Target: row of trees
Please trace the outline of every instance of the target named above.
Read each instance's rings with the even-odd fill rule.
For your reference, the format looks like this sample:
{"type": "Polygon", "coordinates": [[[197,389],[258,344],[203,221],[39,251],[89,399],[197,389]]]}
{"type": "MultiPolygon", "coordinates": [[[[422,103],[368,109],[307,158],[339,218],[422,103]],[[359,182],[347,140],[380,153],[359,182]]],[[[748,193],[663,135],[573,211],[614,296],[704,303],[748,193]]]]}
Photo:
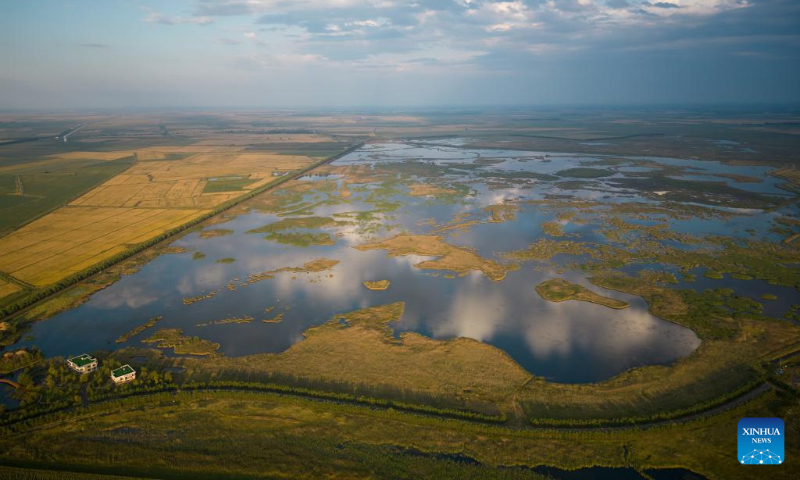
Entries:
{"type": "Polygon", "coordinates": [[[415,413],[494,424],[503,424],[507,420],[505,415],[490,415],[464,410],[426,405],[345,393],[329,392],[279,384],[227,381],[191,382],[180,385],[175,384],[170,372],[163,373],[142,368],[133,382],[123,385],[115,385],[108,380],[108,375],[118,362],[108,361],[96,371],[90,374],[78,375],[62,365],[51,365],[42,386],[30,388],[41,394],[41,401],[20,410],[5,414],[0,425],[17,430],[31,425],[36,419],[75,410],[82,404],[81,389],[93,405],[120,401],[127,398],[138,397],[148,398],[166,393],[211,391],[231,393],[235,392],[274,393],[362,406],[415,413]]]}
{"type": "Polygon", "coordinates": [[[576,427],[574,428],[629,426],[642,425],[677,419],[704,412],[727,403],[748,393],[763,384],[763,380],[759,379],[747,383],[738,388],[729,392],[722,396],[684,408],[663,412],[659,412],[644,416],[591,419],[554,419],[540,418],[531,420],[532,425],[547,427],[576,427]]]}
{"type": "Polygon", "coordinates": [[[391,408],[397,410],[491,423],[505,423],[507,419],[504,414],[496,415],[491,415],[465,410],[411,403],[388,399],[346,393],[315,390],[282,384],[227,381],[215,381],[213,382],[190,382],[181,386],[181,390],[237,390],[258,391],[294,395],[303,397],[349,403],[381,408],[391,408]]]}

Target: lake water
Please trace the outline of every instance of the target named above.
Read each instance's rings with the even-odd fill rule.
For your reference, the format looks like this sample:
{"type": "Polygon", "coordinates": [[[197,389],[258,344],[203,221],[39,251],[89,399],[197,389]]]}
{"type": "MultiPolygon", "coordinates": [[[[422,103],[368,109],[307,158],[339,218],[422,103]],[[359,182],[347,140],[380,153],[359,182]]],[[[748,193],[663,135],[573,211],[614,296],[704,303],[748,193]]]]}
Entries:
{"type": "MultiPolygon", "coordinates": [[[[174,242],[188,252],[160,256],[140,270],[92,296],[84,305],[33,325],[30,339],[19,346],[36,345],[47,357],[144,345],[140,342],[158,328],[173,328],[222,344],[219,352],[229,357],[284,350],[303,339],[302,332],[342,312],[399,301],[407,303],[403,319],[390,325],[396,334],[410,330],[438,339],[469,337],[501,348],[532,374],[557,382],[578,383],[602,381],[636,366],[670,363],[691,353],[701,343],[693,331],[650,315],[643,299],[590,285],[583,274],[526,264],[497,283],[479,272],[448,279],[443,271],[423,270],[413,266],[427,258],[414,256],[388,257],[386,251],[362,251],[352,248],[375,237],[352,225],[314,230],[331,234],[336,245],[303,247],[280,244],[246,232],[282,219],[275,215],[254,211],[210,228],[232,229],[234,234],[204,239],[194,232],[174,242]],[[579,301],[554,303],[543,300],[534,290],[536,284],[556,276],[586,286],[599,293],[628,302],[630,307],[621,311],[579,301]],[[323,257],[340,261],[329,271],[314,273],[283,272],[273,278],[241,287],[241,282],[251,274],[295,266],[323,257]],[[156,326],[118,345],[114,339],[155,316],[164,316],[156,326]],[[390,289],[380,292],[366,290],[362,281],[390,279],[390,289]],[[252,316],[252,323],[198,326],[226,318],[252,316]],[[185,306],[182,299],[201,295],[217,290],[215,297],[185,306]],[[281,323],[261,322],[280,313],[285,314],[281,323]],[[193,260],[194,251],[206,254],[204,259],[193,260]],[[235,258],[234,263],[216,263],[221,258],[235,258]],[[234,291],[224,287],[230,282],[239,285],[234,291]]],[[[413,161],[459,167],[442,173],[439,182],[463,182],[471,192],[464,200],[441,202],[431,197],[413,197],[396,189],[381,196],[382,201],[401,203],[400,209],[375,215],[384,228],[377,236],[386,237],[403,230],[424,235],[457,215],[478,219],[483,207],[507,200],[539,200],[555,194],[614,203],[630,201],[653,202],[635,191],[615,188],[606,181],[639,172],[614,171],[614,176],[595,180],[589,186],[566,192],[553,181],[534,181],[510,185],[488,185],[481,172],[551,174],[598,160],[603,157],[499,150],[476,150],[438,145],[392,143],[367,145],[337,161],[333,165],[380,165],[413,161]]],[[[481,223],[465,231],[455,230],[440,233],[449,243],[470,248],[487,258],[503,261],[499,253],[522,248],[544,236],[541,223],[556,220],[554,213],[528,205],[518,212],[516,220],[503,223],[481,223]]],[[[673,228],[701,234],[706,229],[725,229],[724,234],[746,236],[745,229],[758,229],[758,234],[768,238],[770,223],[759,210],[722,220],[671,222],[673,228]]],[[[351,185],[352,197],[316,206],[313,213],[317,216],[376,209],[367,199],[376,185],[351,185]]],[[[719,172],[764,176],[767,172],[750,167],[722,167],[716,162],[645,158],[649,161],[691,167],[693,176],[701,172],[705,180],[719,172]]],[[[603,241],[590,226],[561,221],[570,241],[603,241]]],[[[776,195],[784,194],[770,178],[759,184],[739,184],[727,178],[713,177],[734,187],[776,195]]],[[[316,176],[307,180],[344,182],[347,178],[316,176]]]]}

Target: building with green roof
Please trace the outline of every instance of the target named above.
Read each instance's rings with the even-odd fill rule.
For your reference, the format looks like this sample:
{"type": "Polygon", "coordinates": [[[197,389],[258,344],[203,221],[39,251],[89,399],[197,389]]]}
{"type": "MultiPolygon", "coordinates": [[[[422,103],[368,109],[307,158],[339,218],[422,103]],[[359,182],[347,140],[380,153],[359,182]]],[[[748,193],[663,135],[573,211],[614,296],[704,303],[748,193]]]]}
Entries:
{"type": "Polygon", "coordinates": [[[97,369],[98,365],[97,359],[90,356],[86,353],[73,357],[72,357],[67,360],[67,364],[70,369],[78,373],[82,374],[91,372],[97,369]]]}
{"type": "Polygon", "coordinates": [[[136,371],[129,365],[126,364],[116,369],[112,370],[111,374],[111,378],[115,383],[120,384],[129,382],[135,379],[136,375],[136,371]]]}

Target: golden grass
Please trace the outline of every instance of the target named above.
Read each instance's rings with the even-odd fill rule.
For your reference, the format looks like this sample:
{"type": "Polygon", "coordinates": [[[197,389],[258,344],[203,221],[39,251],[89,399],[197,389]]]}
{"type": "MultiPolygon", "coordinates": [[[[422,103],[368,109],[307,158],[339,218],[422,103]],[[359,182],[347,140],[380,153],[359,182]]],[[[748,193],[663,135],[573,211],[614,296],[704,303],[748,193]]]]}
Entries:
{"type": "Polygon", "coordinates": [[[261,281],[275,278],[275,274],[286,272],[299,273],[317,273],[331,269],[340,262],[336,260],[324,258],[320,258],[308,262],[300,267],[284,267],[274,270],[266,271],[250,275],[247,279],[239,284],[239,286],[246,286],[261,281]]]}
{"type": "Polygon", "coordinates": [[[434,394],[449,392],[471,397],[499,401],[512,389],[520,386],[531,377],[504,352],[492,346],[471,339],[459,338],[443,341],[408,332],[395,339],[387,324],[403,317],[404,303],[397,303],[367,308],[332,317],[326,324],[308,329],[304,334],[305,338],[284,352],[276,354],[259,354],[245,357],[216,359],[211,363],[203,363],[203,369],[207,371],[241,370],[268,371],[290,375],[357,384],[390,385],[411,391],[422,391],[434,394]]]}
{"type": "Polygon", "coordinates": [[[217,343],[195,337],[184,336],[182,330],[172,328],[170,329],[162,329],[156,332],[150,337],[141,341],[145,343],[156,343],[158,348],[173,348],[176,354],[183,354],[203,356],[208,355],[214,355],[221,345],[217,343]]]}
{"type": "Polygon", "coordinates": [[[390,285],[390,280],[379,280],[377,281],[363,281],[363,285],[370,290],[377,291],[383,291],[388,289],[390,285]]]}
{"type": "Polygon", "coordinates": [[[519,206],[512,204],[498,204],[485,207],[484,210],[490,213],[492,217],[487,221],[490,223],[502,223],[508,221],[512,221],[516,219],[516,214],[519,209],[519,206]]]}
{"type": "Polygon", "coordinates": [[[212,229],[208,230],[204,230],[200,232],[199,237],[204,239],[225,236],[229,235],[234,233],[234,231],[229,229],[212,229]]]}
{"type": "Polygon", "coordinates": [[[285,314],[284,312],[280,312],[275,316],[271,318],[267,318],[262,320],[263,323],[281,323],[285,314]]]}
{"type": "Polygon", "coordinates": [[[360,245],[354,248],[361,250],[375,250],[380,249],[388,251],[389,256],[419,255],[439,257],[434,260],[423,261],[414,266],[422,269],[445,270],[450,270],[462,275],[466,274],[472,271],[480,271],[490,279],[496,281],[502,280],[509,271],[516,269],[516,265],[501,264],[484,258],[465,248],[453,246],[443,241],[443,237],[430,235],[414,235],[403,234],[376,243],[360,245]]]}
{"type": "Polygon", "coordinates": [[[409,195],[414,196],[427,196],[432,195],[453,194],[457,192],[453,189],[427,184],[411,184],[407,186],[410,190],[409,195]]]}

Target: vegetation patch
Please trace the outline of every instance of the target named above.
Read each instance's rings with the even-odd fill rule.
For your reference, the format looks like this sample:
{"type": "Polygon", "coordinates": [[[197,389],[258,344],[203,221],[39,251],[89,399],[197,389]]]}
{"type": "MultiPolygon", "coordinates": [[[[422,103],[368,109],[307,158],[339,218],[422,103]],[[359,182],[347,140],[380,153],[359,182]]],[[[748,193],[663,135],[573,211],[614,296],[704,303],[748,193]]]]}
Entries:
{"type": "Polygon", "coordinates": [[[376,243],[360,245],[354,248],[361,250],[387,250],[390,256],[420,255],[438,257],[437,259],[424,261],[415,265],[419,269],[450,270],[463,275],[473,271],[480,271],[493,281],[501,281],[509,271],[516,269],[517,265],[503,264],[486,259],[463,247],[457,247],[444,242],[442,237],[430,235],[414,235],[403,234],[376,243]]]}
{"type": "Polygon", "coordinates": [[[234,192],[243,190],[248,186],[255,182],[256,180],[247,178],[233,177],[223,177],[221,178],[209,179],[206,184],[202,192],[205,193],[234,192]]]}
{"type": "Polygon", "coordinates": [[[205,300],[212,298],[219,292],[215,290],[208,293],[193,297],[187,297],[182,300],[184,305],[189,305],[205,300]]]}
{"type": "Polygon", "coordinates": [[[447,195],[451,195],[457,193],[457,191],[453,189],[427,184],[408,184],[409,191],[409,195],[414,196],[424,196],[447,195]]]}
{"type": "Polygon", "coordinates": [[[390,280],[379,280],[377,281],[363,281],[363,285],[370,290],[377,291],[383,291],[388,289],[390,285],[390,280]]]}
{"type": "Polygon", "coordinates": [[[543,231],[548,235],[552,237],[559,237],[566,236],[560,223],[552,221],[550,222],[546,222],[541,225],[543,231]]]}
{"type": "Polygon", "coordinates": [[[596,255],[596,251],[585,243],[572,241],[558,241],[542,238],[531,244],[526,249],[509,252],[505,254],[507,258],[520,261],[531,260],[549,260],[554,256],[559,254],[580,255],[588,254],[591,255],[596,255]]]}
{"type": "Polygon", "coordinates": [[[235,263],[236,259],[231,257],[226,257],[224,258],[219,259],[214,263],[227,264],[235,263]]]}
{"type": "Polygon", "coordinates": [[[146,329],[152,327],[159,321],[164,317],[158,316],[153,318],[152,318],[147,322],[134,328],[130,331],[122,335],[116,339],[116,343],[123,343],[132,337],[140,333],[146,329]]]}
{"type": "Polygon", "coordinates": [[[191,378],[201,379],[224,374],[243,376],[266,372],[350,385],[392,385],[395,389],[419,392],[438,393],[444,384],[455,392],[470,391],[467,396],[477,399],[475,405],[490,408],[484,401],[501,397],[531,377],[506,354],[495,347],[467,338],[436,340],[414,333],[403,333],[397,339],[388,324],[402,318],[405,303],[399,302],[362,309],[333,316],[329,321],[304,332],[304,339],[283,352],[274,354],[258,354],[245,357],[215,359],[212,363],[188,359],[183,361],[191,378]]]}
{"type": "Polygon", "coordinates": [[[580,285],[572,283],[562,279],[557,278],[545,281],[536,286],[536,290],[542,298],[554,302],[560,302],[570,300],[584,301],[601,305],[615,309],[623,309],[629,307],[628,303],[623,301],[600,295],[580,285]]]}
{"type": "Polygon", "coordinates": [[[303,248],[313,246],[326,246],[335,245],[336,242],[333,239],[328,233],[301,233],[297,232],[281,233],[272,233],[264,237],[267,240],[274,241],[278,243],[295,246],[303,248]]]}
{"type": "Polygon", "coordinates": [[[501,223],[515,220],[517,212],[519,211],[519,205],[503,203],[484,207],[484,210],[490,213],[489,223],[501,223]]]}
{"type": "Polygon", "coordinates": [[[197,326],[202,327],[213,325],[239,324],[244,324],[251,323],[254,317],[246,315],[242,317],[231,317],[223,319],[213,321],[205,323],[198,323],[197,326]]]}
{"type": "Polygon", "coordinates": [[[196,337],[192,337],[184,336],[182,330],[173,328],[160,330],[148,338],[143,340],[144,343],[157,343],[157,348],[172,348],[176,354],[182,354],[202,356],[213,355],[220,348],[220,344],[196,337]]]}
{"type": "Polygon", "coordinates": [[[20,350],[4,352],[0,357],[0,374],[8,374],[33,365],[37,363],[43,359],[43,356],[39,350],[35,349],[18,349],[20,350]]]}
{"type": "Polygon", "coordinates": [[[204,239],[208,238],[212,238],[230,235],[234,233],[234,230],[224,229],[213,229],[209,230],[203,230],[199,236],[204,239]]]}
{"type": "Polygon", "coordinates": [[[254,229],[249,230],[245,233],[251,234],[264,233],[272,233],[286,230],[301,229],[316,229],[341,225],[347,222],[341,222],[329,217],[323,217],[311,216],[309,217],[303,217],[285,218],[268,225],[254,229]]]}
{"type": "Polygon", "coordinates": [[[278,323],[282,322],[285,314],[285,312],[281,312],[271,318],[267,318],[262,320],[263,323],[278,323]]]}

